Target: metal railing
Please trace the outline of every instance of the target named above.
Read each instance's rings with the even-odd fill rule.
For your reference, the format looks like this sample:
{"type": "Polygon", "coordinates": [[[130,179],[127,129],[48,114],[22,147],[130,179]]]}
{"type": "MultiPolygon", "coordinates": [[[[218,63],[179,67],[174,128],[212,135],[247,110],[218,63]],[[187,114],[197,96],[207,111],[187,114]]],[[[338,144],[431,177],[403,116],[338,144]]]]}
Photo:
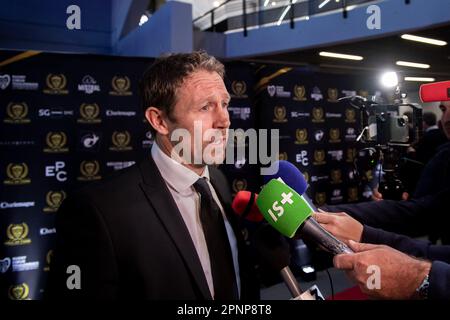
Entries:
{"type": "MultiPolygon", "coordinates": [[[[217,7],[209,11],[193,20],[194,28],[203,31],[222,32],[243,31],[246,37],[248,29],[271,25],[278,25],[289,22],[291,28],[295,28],[295,21],[299,19],[308,19],[313,16],[328,13],[332,11],[342,11],[343,18],[347,18],[348,11],[353,7],[365,3],[372,2],[375,0],[228,0],[217,7]]],[[[407,5],[411,0],[404,0],[407,5]]]]}

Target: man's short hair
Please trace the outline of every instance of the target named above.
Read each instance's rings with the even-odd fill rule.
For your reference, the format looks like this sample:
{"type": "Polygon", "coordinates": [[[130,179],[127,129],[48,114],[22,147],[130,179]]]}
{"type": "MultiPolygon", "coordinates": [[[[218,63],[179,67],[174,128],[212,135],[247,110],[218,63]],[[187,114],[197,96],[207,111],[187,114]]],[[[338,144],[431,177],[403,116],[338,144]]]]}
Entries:
{"type": "MultiPolygon", "coordinates": [[[[171,121],[176,121],[173,117],[173,109],[177,101],[177,89],[180,88],[184,80],[196,71],[203,70],[210,72],[216,72],[223,79],[225,75],[225,69],[223,64],[214,57],[207,54],[204,50],[188,53],[183,53],[167,55],[157,58],[149,68],[144,73],[139,85],[139,89],[142,105],[144,112],[150,107],[154,107],[164,111],[167,116],[171,121]]],[[[150,125],[152,136],[155,137],[157,131],[150,125]]]]}
{"type": "Polygon", "coordinates": [[[432,126],[436,125],[437,121],[437,118],[435,113],[431,112],[424,112],[422,116],[422,119],[424,123],[428,126],[432,126]]]}

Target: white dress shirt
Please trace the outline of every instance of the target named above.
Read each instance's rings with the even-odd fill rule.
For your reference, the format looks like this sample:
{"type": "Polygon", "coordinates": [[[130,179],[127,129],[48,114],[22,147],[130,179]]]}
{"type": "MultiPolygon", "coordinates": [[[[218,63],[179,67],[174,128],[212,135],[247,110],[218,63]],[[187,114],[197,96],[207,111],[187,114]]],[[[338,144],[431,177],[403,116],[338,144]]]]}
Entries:
{"type": "Polygon", "coordinates": [[[209,171],[207,165],[201,176],[184,166],[167,155],[162,151],[156,143],[154,143],[151,150],[151,155],[162,176],[166,183],[186,225],[196,250],[204,272],[212,297],[214,297],[214,289],[208,250],[204,235],[200,218],[200,198],[192,185],[200,178],[206,178],[207,182],[212,194],[213,198],[221,210],[229,240],[231,249],[239,297],[240,295],[240,283],[238,257],[237,241],[231,226],[228,221],[223,208],[214,189],[209,180],[209,171]]]}

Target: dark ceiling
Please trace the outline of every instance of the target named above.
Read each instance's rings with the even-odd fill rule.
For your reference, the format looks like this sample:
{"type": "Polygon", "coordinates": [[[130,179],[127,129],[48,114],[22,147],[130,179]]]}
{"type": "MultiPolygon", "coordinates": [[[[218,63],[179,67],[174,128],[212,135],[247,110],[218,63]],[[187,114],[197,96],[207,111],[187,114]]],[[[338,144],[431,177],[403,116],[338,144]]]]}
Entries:
{"type": "MultiPolygon", "coordinates": [[[[427,77],[433,77],[437,81],[446,80],[450,80],[450,24],[436,28],[407,33],[411,34],[446,41],[447,46],[437,46],[401,39],[400,34],[387,37],[350,43],[332,46],[285,53],[255,57],[252,61],[280,63],[298,65],[309,65],[313,67],[319,67],[321,71],[344,73],[373,73],[379,73],[387,69],[399,72],[399,79],[406,76],[427,77]],[[365,58],[361,61],[355,61],[323,57],[319,56],[319,51],[326,51],[349,54],[359,55],[365,58]],[[394,63],[399,60],[429,64],[430,69],[422,69],[398,66],[394,63]]],[[[411,82],[405,85],[409,87],[417,87],[418,83],[411,82]]]]}

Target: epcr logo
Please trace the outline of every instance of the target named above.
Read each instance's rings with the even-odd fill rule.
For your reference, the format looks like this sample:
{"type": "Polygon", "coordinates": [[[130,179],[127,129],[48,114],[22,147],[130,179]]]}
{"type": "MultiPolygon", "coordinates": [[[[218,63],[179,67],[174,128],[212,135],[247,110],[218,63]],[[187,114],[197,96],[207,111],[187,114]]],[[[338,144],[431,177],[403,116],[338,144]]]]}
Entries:
{"type": "Polygon", "coordinates": [[[57,181],[63,182],[67,180],[67,172],[62,170],[65,166],[65,162],[61,161],[57,161],[56,160],[55,165],[45,167],[45,176],[48,177],[56,177],[57,181]]]}

